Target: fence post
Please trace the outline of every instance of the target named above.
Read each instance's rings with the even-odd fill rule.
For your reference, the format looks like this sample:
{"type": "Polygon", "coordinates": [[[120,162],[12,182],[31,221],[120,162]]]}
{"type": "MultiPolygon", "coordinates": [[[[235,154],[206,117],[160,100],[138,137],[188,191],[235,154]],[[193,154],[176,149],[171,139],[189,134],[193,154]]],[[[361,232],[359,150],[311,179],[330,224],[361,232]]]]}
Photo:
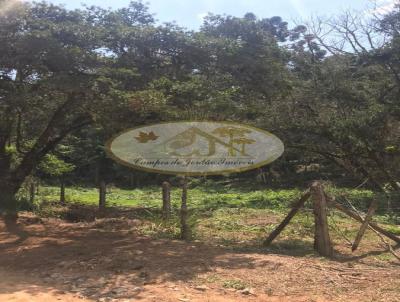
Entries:
{"type": "Polygon", "coordinates": [[[333,255],[333,249],[331,243],[329,232],[328,222],[327,217],[327,204],[322,184],[318,182],[314,182],[311,186],[311,195],[313,200],[314,206],[315,230],[314,244],[314,248],[321,256],[330,257],[333,255]]]}
{"type": "Polygon", "coordinates": [[[170,182],[164,181],[162,184],[162,198],[163,202],[162,209],[162,217],[165,221],[166,220],[170,218],[171,208],[171,204],[170,193],[171,187],[169,183],[170,182]]]}
{"type": "Polygon", "coordinates": [[[190,236],[190,229],[187,221],[188,217],[187,200],[187,191],[188,183],[187,178],[185,175],[182,180],[182,190],[181,209],[180,214],[181,234],[181,239],[184,240],[188,240],[190,236]]]}

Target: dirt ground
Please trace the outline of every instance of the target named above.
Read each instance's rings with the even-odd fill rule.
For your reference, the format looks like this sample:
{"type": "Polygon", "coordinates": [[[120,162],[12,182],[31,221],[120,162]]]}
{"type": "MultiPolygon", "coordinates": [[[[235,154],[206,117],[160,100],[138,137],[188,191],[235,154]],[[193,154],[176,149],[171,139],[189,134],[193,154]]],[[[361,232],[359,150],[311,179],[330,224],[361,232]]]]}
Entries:
{"type": "Polygon", "coordinates": [[[136,226],[142,222],[134,219],[104,219],[91,222],[71,223],[56,219],[41,219],[24,212],[19,219],[19,226],[25,235],[21,237],[9,233],[1,221],[0,226],[0,301],[31,302],[64,301],[70,302],[83,301],[215,301],[384,301],[400,301],[400,267],[397,263],[373,261],[370,255],[378,255],[383,251],[379,246],[362,249],[350,257],[331,260],[315,257],[296,256],[262,250],[242,250],[210,245],[199,242],[182,242],[177,240],[155,239],[139,235],[136,226]]]}

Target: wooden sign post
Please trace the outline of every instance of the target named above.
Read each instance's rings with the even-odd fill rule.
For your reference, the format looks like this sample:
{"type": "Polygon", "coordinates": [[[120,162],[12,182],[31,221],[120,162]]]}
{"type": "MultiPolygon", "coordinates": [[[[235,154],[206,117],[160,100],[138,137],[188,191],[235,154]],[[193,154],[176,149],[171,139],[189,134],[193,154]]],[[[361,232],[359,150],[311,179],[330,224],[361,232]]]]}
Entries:
{"type": "Polygon", "coordinates": [[[171,212],[171,186],[169,182],[165,181],[162,184],[162,197],[163,201],[162,210],[162,216],[163,220],[167,220],[170,218],[171,212]]]}
{"type": "MultiPolygon", "coordinates": [[[[270,163],[280,157],[285,149],[281,140],[274,135],[264,130],[247,125],[224,121],[184,121],[182,122],[169,122],[144,126],[124,131],[108,141],[106,145],[106,150],[109,157],[122,164],[132,168],[150,172],[183,176],[182,187],[182,199],[180,215],[181,229],[181,238],[186,240],[191,236],[188,222],[187,197],[187,176],[223,175],[242,172],[258,168],[270,163]]],[[[163,183],[163,218],[168,219],[170,199],[168,185],[163,183]]]]}
{"type": "Polygon", "coordinates": [[[182,183],[181,207],[180,214],[181,237],[182,240],[186,240],[190,239],[190,229],[187,221],[188,217],[187,200],[188,181],[186,176],[184,176],[181,183],[182,183]]]}

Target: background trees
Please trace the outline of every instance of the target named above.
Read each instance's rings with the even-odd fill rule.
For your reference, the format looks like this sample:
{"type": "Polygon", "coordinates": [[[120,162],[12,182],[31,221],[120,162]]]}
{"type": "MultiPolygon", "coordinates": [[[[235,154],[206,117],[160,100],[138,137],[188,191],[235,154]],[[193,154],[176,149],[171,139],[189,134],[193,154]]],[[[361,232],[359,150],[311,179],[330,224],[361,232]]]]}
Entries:
{"type": "MultiPolygon", "coordinates": [[[[310,24],[311,34],[304,37],[310,41],[306,50],[301,49],[302,56],[295,56],[293,74],[297,79],[297,86],[292,113],[298,123],[297,127],[311,139],[307,146],[300,144],[295,147],[308,150],[329,159],[353,175],[367,180],[369,184],[381,191],[390,190],[399,191],[398,174],[399,118],[398,114],[399,94],[397,60],[394,53],[396,45],[396,30],[390,29],[396,24],[392,18],[397,14],[393,12],[383,17],[374,16],[370,21],[361,20],[349,13],[327,21],[317,20],[310,24]],[[315,54],[315,49],[324,50],[328,55],[321,57],[315,54]]],[[[302,143],[307,142],[307,138],[303,138],[302,143]]]]}
{"type": "Polygon", "coordinates": [[[121,99],[112,86],[114,81],[107,72],[108,58],[100,53],[102,32],[88,11],[68,11],[60,7],[42,3],[31,4],[21,3],[0,16],[0,50],[1,54],[0,63],[1,110],[0,143],[0,173],[1,209],[15,212],[14,196],[27,176],[34,170],[46,154],[53,151],[60,142],[71,133],[88,125],[96,119],[95,108],[103,103],[109,103],[121,99]]]}
{"type": "MultiPolygon", "coordinates": [[[[60,142],[71,150],[63,158],[66,164],[76,166],[71,178],[73,182],[93,184],[105,179],[123,185],[132,185],[149,181],[145,173],[131,171],[107,161],[103,148],[105,140],[118,131],[131,126],[168,120],[187,119],[236,120],[273,131],[285,141],[287,149],[284,157],[273,165],[274,174],[281,185],[302,184],[305,179],[295,172],[298,165],[318,164],[321,168],[319,174],[309,177],[323,177],[335,181],[362,182],[384,192],[399,190],[400,139],[399,106],[400,81],[399,44],[399,6],[385,16],[373,16],[363,23],[349,13],[329,21],[315,20],[306,27],[301,25],[291,28],[279,17],[260,19],[250,12],[242,18],[209,14],[199,31],[190,31],[171,23],[158,25],[144,3],[132,2],[128,7],[116,10],[88,7],[73,11],[45,3],[20,3],[0,15],[0,204],[3,211],[14,212],[16,205],[14,196],[26,178],[48,157],[60,155],[60,142]]],[[[250,172],[241,177],[255,177],[250,172]]]]}

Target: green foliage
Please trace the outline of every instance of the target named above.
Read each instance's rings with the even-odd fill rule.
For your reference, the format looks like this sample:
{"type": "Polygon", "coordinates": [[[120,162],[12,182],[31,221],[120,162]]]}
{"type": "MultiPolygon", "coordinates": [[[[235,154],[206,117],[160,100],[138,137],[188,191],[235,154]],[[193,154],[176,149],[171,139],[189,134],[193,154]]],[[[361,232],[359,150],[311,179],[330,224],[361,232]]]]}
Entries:
{"type": "Polygon", "coordinates": [[[71,172],[76,168],[73,164],[67,163],[53,154],[46,154],[42,161],[39,165],[39,169],[44,173],[51,176],[55,176],[58,177],[71,172]]]}

